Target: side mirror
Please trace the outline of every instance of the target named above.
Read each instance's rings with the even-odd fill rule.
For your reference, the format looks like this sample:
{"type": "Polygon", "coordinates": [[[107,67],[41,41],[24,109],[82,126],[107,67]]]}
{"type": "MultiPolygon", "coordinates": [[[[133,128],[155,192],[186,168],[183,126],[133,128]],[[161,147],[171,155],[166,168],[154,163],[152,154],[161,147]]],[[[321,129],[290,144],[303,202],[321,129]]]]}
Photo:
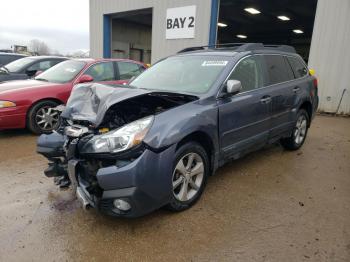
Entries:
{"type": "Polygon", "coordinates": [[[226,84],[226,90],[227,94],[233,95],[239,93],[241,91],[242,87],[241,82],[238,80],[228,80],[226,84]]]}
{"type": "Polygon", "coordinates": [[[33,76],[35,77],[41,74],[43,71],[36,71],[35,75],[33,76]]]}
{"type": "Polygon", "coordinates": [[[83,83],[92,82],[94,80],[93,77],[92,77],[89,75],[83,75],[79,77],[77,81],[77,83],[83,83]]]}

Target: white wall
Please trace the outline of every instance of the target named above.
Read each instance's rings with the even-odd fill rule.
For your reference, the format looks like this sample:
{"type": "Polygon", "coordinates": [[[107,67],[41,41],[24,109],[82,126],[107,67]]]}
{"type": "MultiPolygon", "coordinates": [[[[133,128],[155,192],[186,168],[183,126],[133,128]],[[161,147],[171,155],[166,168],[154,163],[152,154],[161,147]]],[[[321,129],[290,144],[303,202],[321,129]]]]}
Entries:
{"type": "Polygon", "coordinates": [[[340,108],[338,113],[350,114],[350,0],[318,0],[316,15],[311,46],[309,61],[309,67],[315,69],[319,85],[319,96],[320,98],[319,111],[324,112],[335,113],[337,109],[343,90],[346,89],[340,108]]]}
{"type": "Polygon", "coordinates": [[[110,14],[147,8],[153,8],[152,45],[152,54],[151,61],[153,63],[162,58],[175,53],[183,48],[191,46],[203,45],[207,45],[209,40],[209,32],[211,9],[211,0],[90,0],[90,55],[95,58],[103,56],[103,14],[110,14]],[[166,8],[188,6],[191,5],[197,5],[196,14],[195,39],[184,39],[166,40],[165,38],[166,20],[166,8]]]}

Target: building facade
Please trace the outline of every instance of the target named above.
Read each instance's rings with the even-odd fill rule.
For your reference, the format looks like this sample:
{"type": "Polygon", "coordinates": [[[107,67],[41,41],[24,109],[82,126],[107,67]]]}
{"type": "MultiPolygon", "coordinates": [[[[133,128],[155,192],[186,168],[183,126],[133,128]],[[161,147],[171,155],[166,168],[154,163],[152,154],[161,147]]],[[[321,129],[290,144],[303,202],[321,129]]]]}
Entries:
{"type": "Polygon", "coordinates": [[[154,63],[160,59],[173,54],[184,48],[193,46],[212,45],[216,43],[246,41],[278,44],[284,43],[293,45],[315,71],[319,81],[320,111],[329,113],[350,114],[350,38],[350,0],[312,0],[313,5],[306,5],[304,1],[293,1],[294,5],[290,5],[290,0],[281,0],[277,6],[275,1],[264,1],[264,5],[258,1],[247,1],[246,6],[258,6],[256,13],[247,11],[244,5],[246,1],[223,0],[90,0],[90,56],[95,57],[114,57],[129,58],[143,61],[147,63],[154,63]],[[279,14],[285,14],[290,21],[282,21],[270,18],[274,16],[280,18],[279,14]],[[242,9],[241,13],[236,12],[242,9]]]}

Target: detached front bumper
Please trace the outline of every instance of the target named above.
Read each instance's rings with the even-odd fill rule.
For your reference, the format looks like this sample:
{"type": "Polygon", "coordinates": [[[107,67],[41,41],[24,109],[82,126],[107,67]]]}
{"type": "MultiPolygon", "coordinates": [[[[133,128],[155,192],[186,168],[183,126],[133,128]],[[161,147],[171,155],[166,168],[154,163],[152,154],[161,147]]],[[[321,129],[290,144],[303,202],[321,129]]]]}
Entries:
{"type": "Polygon", "coordinates": [[[172,190],[171,178],[172,174],[173,158],[175,151],[175,144],[161,152],[157,153],[147,149],[136,159],[130,163],[122,167],[118,167],[114,165],[97,169],[96,178],[98,186],[101,190],[99,194],[91,193],[91,184],[85,179],[86,175],[81,173],[85,171],[81,166],[85,160],[72,159],[68,163],[68,172],[73,186],[76,190],[77,196],[84,207],[90,206],[98,209],[103,213],[114,216],[133,217],[139,217],[163,206],[169,202],[171,196],[172,190]],[[127,211],[120,210],[114,206],[114,199],[124,200],[132,207],[127,211]]]}

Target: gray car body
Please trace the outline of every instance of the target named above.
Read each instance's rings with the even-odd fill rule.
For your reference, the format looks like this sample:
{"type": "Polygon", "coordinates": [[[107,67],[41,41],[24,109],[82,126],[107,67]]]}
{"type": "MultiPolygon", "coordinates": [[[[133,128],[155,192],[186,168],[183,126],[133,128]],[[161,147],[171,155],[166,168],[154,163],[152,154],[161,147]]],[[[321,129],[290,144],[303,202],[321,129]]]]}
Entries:
{"type": "Polygon", "coordinates": [[[0,67],[1,67],[11,62],[21,58],[27,57],[27,55],[15,53],[12,53],[0,52],[0,67]]]}
{"type": "MultiPolygon", "coordinates": [[[[85,183],[80,180],[80,185],[90,204],[111,215],[130,217],[138,217],[169,203],[172,196],[172,174],[174,166],[174,156],[178,147],[187,141],[195,141],[201,144],[207,152],[210,160],[210,170],[212,175],[217,168],[229,160],[236,159],[245,154],[284,137],[290,136],[294,126],[298,110],[302,108],[308,112],[311,120],[317,107],[318,98],[310,96],[313,86],[314,77],[310,75],[290,81],[232,95],[225,93],[225,82],[237,63],[243,58],[251,55],[274,54],[290,56],[300,56],[290,53],[278,52],[270,50],[240,52],[224,51],[205,51],[188,52],[177,55],[190,57],[198,55],[219,56],[229,61],[225,68],[206,94],[189,94],[198,96],[197,100],[170,109],[154,116],[154,121],[143,142],[145,149],[139,157],[127,165],[119,167],[115,165],[99,168],[96,175],[98,183],[103,190],[103,196],[97,201],[87,192],[85,183]],[[133,207],[129,213],[118,213],[113,207],[113,201],[117,198],[126,199],[133,207]],[[261,99],[269,95],[272,103],[264,103],[261,99]]],[[[128,89],[116,88],[114,96],[109,93],[109,97],[115,97],[115,104],[124,100],[118,97],[118,93],[123,94],[126,99],[132,97],[128,93],[128,89]]],[[[78,172],[79,159],[69,160],[70,170],[70,177],[77,177],[78,172]]],[[[62,113],[64,117],[70,118],[69,100],[66,111],[62,113]]],[[[145,90],[129,90],[135,95],[145,94],[145,90]]],[[[102,106],[104,112],[108,109],[102,106]]],[[[113,104],[111,99],[108,104],[113,104]]]]}
{"type": "Polygon", "coordinates": [[[212,154],[212,172],[228,160],[237,158],[266,144],[271,143],[284,136],[289,136],[296,119],[296,114],[299,108],[305,107],[312,119],[318,103],[309,95],[313,85],[314,76],[308,75],[300,79],[264,87],[235,95],[222,97],[220,95],[224,90],[224,83],[236,64],[243,58],[252,55],[274,54],[300,57],[296,54],[264,50],[262,51],[232,53],[234,52],[193,52],[180,55],[206,55],[223,56],[230,61],[226,68],[207,93],[199,96],[199,99],[157,115],[153,124],[144,141],[148,145],[153,148],[164,148],[177,143],[196,133],[204,135],[211,146],[212,154]],[[267,94],[272,94],[272,104],[261,104],[260,99],[267,94]],[[259,110],[267,112],[265,116],[255,114],[253,110],[259,110]],[[266,123],[266,130],[259,124],[263,119],[266,123]],[[301,87],[296,95],[292,89],[297,86],[301,87]],[[285,97],[282,102],[275,99],[281,99],[281,95],[285,97]],[[232,141],[232,144],[228,144],[228,140],[232,141]]]}

